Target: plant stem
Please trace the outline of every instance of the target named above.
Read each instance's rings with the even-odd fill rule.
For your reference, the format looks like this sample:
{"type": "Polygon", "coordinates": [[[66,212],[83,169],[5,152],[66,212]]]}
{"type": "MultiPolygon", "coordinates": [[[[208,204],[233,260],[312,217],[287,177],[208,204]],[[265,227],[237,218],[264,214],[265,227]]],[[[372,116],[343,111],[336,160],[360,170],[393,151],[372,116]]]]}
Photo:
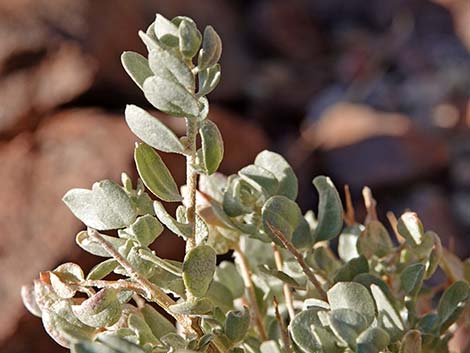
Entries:
{"type": "Polygon", "coordinates": [[[296,259],[311,282],[315,287],[319,293],[322,300],[327,300],[327,296],[321,285],[317,279],[314,274],[306,263],[302,255],[286,237],[277,229],[269,223],[267,223],[268,226],[273,233],[292,254],[296,259]]]}
{"type": "MultiPolygon", "coordinates": [[[[293,305],[293,301],[291,289],[289,285],[285,283],[283,286],[285,301],[289,316],[290,320],[293,320],[295,313],[293,305]]],[[[274,255],[276,266],[279,271],[283,271],[283,261],[282,256],[278,247],[275,243],[272,243],[274,255]]]]}
{"type": "Polygon", "coordinates": [[[246,258],[237,243],[234,247],[236,259],[238,259],[241,268],[244,284],[247,289],[248,296],[248,300],[250,305],[252,316],[254,320],[259,334],[262,341],[266,341],[268,339],[266,333],[256,297],[255,289],[252,280],[252,275],[250,267],[246,258]]]}
{"type": "Polygon", "coordinates": [[[279,312],[278,302],[276,297],[274,297],[273,302],[275,313],[276,319],[278,322],[280,328],[281,334],[282,339],[284,344],[284,348],[286,351],[286,353],[292,353],[292,349],[289,334],[286,328],[281,316],[279,312]]]}
{"type": "Polygon", "coordinates": [[[101,236],[101,234],[94,229],[88,227],[88,235],[99,243],[127,272],[130,278],[134,280],[146,294],[146,297],[155,302],[160,306],[168,313],[176,319],[188,334],[191,334],[194,330],[191,319],[187,316],[173,313],[170,309],[171,304],[172,305],[176,303],[159,288],[153,284],[146,278],[139,273],[110,243],[101,236]]]}
{"type": "Polygon", "coordinates": [[[196,202],[197,176],[198,175],[194,167],[196,160],[196,145],[197,127],[198,123],[195,119],[186,118],[186,129],[187,127],[186,142],[187,151],[186,160],[186,185],[187,189],[184,196],[184,203],[186,210],[187,221],[192,225],[192,237],[188,238],[186,245],[186,253],[190,251],[195,245],[195,224],[196,202]]]}

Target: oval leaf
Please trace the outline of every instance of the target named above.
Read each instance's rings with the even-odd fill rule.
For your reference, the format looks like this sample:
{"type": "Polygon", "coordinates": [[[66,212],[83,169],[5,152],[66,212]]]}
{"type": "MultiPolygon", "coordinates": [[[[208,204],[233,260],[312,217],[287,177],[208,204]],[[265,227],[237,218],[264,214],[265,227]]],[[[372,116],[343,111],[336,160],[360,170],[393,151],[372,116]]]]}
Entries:
{"type": "Polygon", "coordinates": [[[197,100],[185,87],[178,83],[158,76],[153,76],[146,79],[143,85],[144,95],[149,102],[158,109],[170,115],[178,117],[197,117],[201,111],[197,100]]]}
{"type": "Polygon", "coordinates": [[[203,46],[199,53],[198,62],[198,67],[200,71],[205,69],[214,65],[219,61],[222,51],[222,42],[219,36],[212,26],[206,26],[204,31],[203,42],[203,46]]]}
{"type": "Polygon", "coordinates": [[[298,181],[296,176],[292,168],[284,158],[280,155],[276,153],[269,151],[265,150],[257,155],[254,164],[262,167],[270,171],[274,175],[275,175],[279,182],[278,194],[285,196],[294,201],[297,197],[298,191],[298,181]]]}
{"type": "Polygon", "coordinates": [[[126,121],[131,131],[144,142],[158,150],[165,152],[184,154],[184,147],[176,135],[166,126],[155,117],[150,114],[143,109],[133,105],[127,105],[125,112],[126,121]]]}
{"type": "Polygon", "coordinates": [[[200,131],[202,147],[202,156],[205,172],[210,175],[216,172],[223,158],[224,152],[224,146],[221,134],[217,126],[212,121],[208,120],[204,120],[201,126],[200,131]]]}
{"type": "Polygon", "coordinates": [[[177,185],[168,169],[159,155],[149,146],[145,144],[137,144],[134,155],[137,168],[140,177],[148,189],[156,196],[165,201],[172,202],[177,202],[183,200],[179,192],[177,185]]]}
{"type": "Polygon", "coordinates": [[[149,77],[155,75],[150,68],[148,61],[145,57],[137,53],[128,51],[121,54],[121,62],[125,70],[135,83],[142,89],[145,80],[149,77]]]}
{"type": "Polygon", "coordinates": [[[216,254],[213,248],[207,245],[198,245],[186,254],[183,264],[183,279],[186,287],[189,292],[196,297],[200,297],[204,296],[208,289],[211,282],[212,282],[216,267],[216,254]]]}
{"type": "Polygon", "coordinates": [[[109,180],[105,180],[93,184],[92,190],[80,189],[72,189],[64,195],[63,200],[75,216],[88,226],[100,230],[105,230],[122,228],[134,222],[137,212],[131,200],[125,191],[117,184],[109,180]]]}
{"type": "Polygon", "coordinates": [[[335,187],[330,178],[323,176],[318,176],[312,181],[319,194],[318,219],[318,223],[314,233],[315,241],[329,240],[337,236],[341,231],[343,224],[343,210],[341,200],[335,187]]]}

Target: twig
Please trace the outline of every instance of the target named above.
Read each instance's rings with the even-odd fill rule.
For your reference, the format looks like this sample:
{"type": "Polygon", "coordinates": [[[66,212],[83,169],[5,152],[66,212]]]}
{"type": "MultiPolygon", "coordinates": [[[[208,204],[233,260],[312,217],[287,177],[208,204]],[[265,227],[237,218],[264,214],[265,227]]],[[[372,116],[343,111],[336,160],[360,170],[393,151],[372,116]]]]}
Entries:
{"type": "Polygon", "coordinates": [[[186,210],[187,221],[192,225],[192,236],[187,239],[186,244],[186,253],[188,252],[196,245],[195,240],[195,221],[196,205],[197,173],[194,167],[196,160],[196,148],[197,122],[190,118],[186,118],[186,126],[187,130],[186,139],[186,146],[187,150],[186,161],[186,183],[187,189],[184,196],[184,203],[186,210]]]}
{"type": "Polygon", "coordinates": [[[130,278],[134,280],[149,298],[160,306],[180,323],[187,333],[192,333],[194,330],[191,319],[187,316],[173,313],[170,309],[171,304],[172,305],[176,303],[160,289],[154,285],[146,278],[140,274],[133,267],[117,250],[94,229],[88,227],[88,235],[99,243],[127,272],[130,278]]]}
{"type": "Polygon", "coordinates": [[[306,263],[302,255],[286,237],[277,229],[269,223],[267,223],[268,227],[273,233],[292,254],[295,257],[312,284],[313,284],[319,293],[322,300],[327,300],[327,296],[321,285],[310,268],[306,263]]]}
{"type": "Polygon", "coordinates": [[[101,280],[85,280],[77,284],[84,287],[108,288],[119,289],[132,290],[141,294],[143,291],[141,286],[135,284],[135,283],[124,280],[111,281],[101,280]]]}
{"type": "Polygon", "coordinates": [[[406,240],[398,231],[397,225],[398,223],[398,221],[395,215],[392,211],[388,211],[386,215],[388,220],[397,239],[399,243],[400,244],[404,244],[406,240]]]}
{"type": "Polygon", "coordinates": [[[371,222],[371,221],[375,221],[379,219],[378,218],[376,210],[376,200],[374,199],[370,188],[366,186],[366,187],[363,188],[362,193],[367,212],[367,216],[365,222],[363,223],[367,224],[371,222]]]}
{"type": "Polygon", "coordinates": [[[248,299],[252,313],[252,317],[254,318],[257,329],[259,334],[262,341],[266,341],[268,338],[264,326],[260,312],[256,297],[255,289],[251,278],[252,274],[247,260],[237,243],[235,246],[235,255],[239,262],[242,272],[243,281],[248,293],[248,299]]]}
{"type": "Polygon", "coordinates": [[[279,312],[278,302],[276,297],[274,295],[273,302],[276,319],[278,322],[280,328],[282,340],[283,340],[285,352],[288,353],[292,353],[292,349],[289,335],[283,320],[279,312]]]}
{"type": "Polygon", "coordinates": [[[349,185],[345,184],[344,187],[346,206],[346,211],[344,217],[346,224],[350,226],[354,225],[356,223],[355,216],[355,210],[352,201],[349,185]]]}
{"type": "MultiPolygon", "coordinates": [[[[287,308],[290,320],[293,320],[295,313],[294,309],[293,304],[292,292],[290,286],[286,283],[284,283],[283,288],[286,306],[287,308]]],[[[274,243],[272,243],[274,255],[274,257],[277,269],[281,271],[283,270],[283,261],[282,256],[277,245],[274,243]]]]}

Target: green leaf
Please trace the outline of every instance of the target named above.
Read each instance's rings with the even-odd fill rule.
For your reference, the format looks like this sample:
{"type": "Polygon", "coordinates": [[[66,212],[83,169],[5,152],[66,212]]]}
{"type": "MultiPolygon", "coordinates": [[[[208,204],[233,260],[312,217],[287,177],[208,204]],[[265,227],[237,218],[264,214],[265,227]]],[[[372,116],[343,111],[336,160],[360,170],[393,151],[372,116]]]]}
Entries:
{"type": "Polygon", "coordinates": [[[356,224],[355,225],[349,226],[344,228],[338,239],[338,254],[341,259],[345,262],[347,262],[352,259],[359,256],[357,249],[357,243],[360,235],[364,228],[362,225],[356,224]]]}
{"type": "Polygon", "coordinates": [[[202,40],[202,36],[194,22],[187,18],[183,18],[178,26],[179,44],[179,49],[183,56],[189,59],[193,58],[197,53],[201,44],[202,40]]]}
{"type": "Polygon", "coordinates": [[[171,52],[161,48],[157,48],[150,51],[149,56],[149,65],[155,76],[177,83],[184,87],[187,91],[192,92],[194,91],[195,81],[194,76],[189,68],[182,59],[171,52]]]}
{"type": "Polygon", "coordinates": [[[214,280],[210,284],[207,292],[206,293],[205,297],[211,301],[213,305],[221,309],[225,313],[233,308],[233,304],[234,298],[229,288],[223,284],[214,280]]]}
{"type": "Polygon", "coordinates": [[[154,207],[155,213],[158,219],[171,231],[175,234],[184,238],[192,237],[192,226],[188,223],[182,223],[177,221],[170,215],[168,213],[162,204],[158,201],[154,201],[154,207]]]}
{"type": "Polygon", "coordinates": [[[141,347],[147,344],[156,345],[158,342],[157,338],[154,336],[152,331],[149,326],[144,319],[140,316],[132,312],[127,319],[128,327],[134,331],[138,339],[138,343],[141,347]]]}
{"type": "Polygon", "coordinates": [[[154,24],[154,30],[155,34],[159,41],[160,41],[169,47],[178,47],[179,43],[178,31],[178,27],[173,23],[160,14],[157,14],[154,24]]]}
{"type": "Polygon", "coordinates": [[[128,341],[122,338],[112,335],[105,334],[98,337],[98,341],[113,349],[118,353],[146,353],[144,350],[135,344],[128,341]]]}
{"type": "Polygon", "coordinates": [[[117,292],[113,289],[109,288],[105,288],[83,302],[79,305],[73,305],[72,310],[79,320],[85,324],[92,327],[107,327],[111,326],[117,322],[121,316],[122,308],[117,296],[117,292]]]}
{"type": "Polygon", "coordinates": [[[337,236],[341,231],[343,224],[343,210],[341,200],[335,187],[330,178],[323,176],[318,176],[312,181],[319,194],[318,219],[318,224],[314,232],[315,241],[329,240],[337,236]]]}
{"type": "Polygon", "coordinates": [[[113,258],[104,261],[96,265],[92,268],[87,276],[87,280],[98,280],[102,279],[114,271],[118,266],[119,265],[117,261],[113,258]]]}
{"type": "Polygon", "coordinates": [[[268,275],[278,279],[287,284],[293,288],[297,288],[302,289],[302,287],[295,279],[288,275],[284,272],[276,269],[272,269],[270,268],[266,265],[260,265],[258,268],[260,272],[268,275]]]}
{"type": "Polygon", "coordinates": [[[255,165],[248,165],[240,170],[238,173],[240,177],[256,189],[261,192],[265,192],[269,196],[275,195],[278,190],[279,186],[278,180],[276,178],[270,171],[262,167],[255,165]]]}
{"type": "Polygon", "coordinates": [[[219,61],[222,51],[222,42],[219,36],[212,26],[206,26],[204,31],[203,42],[202,47],[199,53],[198,60],[198,67],[200,71],[205,69],[214,65],[219,61]]]}
{"type": "Polygon", "coordinates": [[[185,87],[178,83],[158,76],[152,76],[145,80],[143,87],[144,94],[147,100],[156,108],[170,115],[178,117],[199,117],[200,109],[198,101],[185,87]]]}
{"type": "MultiPolygon", "coordinates": [[[[88,235],[87,231],[82,231],[77,234],[76,239],[76,243],[84,250],[94,255],[104,257],[112,257],[102,246],[102,245],[88,235]]],[[[126,241],[123,239],[118,238],[102,234],[99,235],[113,246],[116,250],[120,247],[124,245],[126,241]]]]}
{"type": "Polygon", "coordinates": [[[221,75],[221,68],[219,64],[213,66],[199,72],[198,75],[198,89],[197,96],[204,96],[212,92],[217,86],[220,81],[221,75]]]}
{"type": "Polygon", "coordinates": [[[213,308],[211,301],[206,298],[198,298],[193,301],[182,301],[170,306],[170,310],[174,313],[184,315],[203,315],[209,313],[213,308]]]}
{"type": "Polygon", "coordinates": [[[406,267],[400,275],[400,279],[401,287],[405,294],[410,296],[414,296],[418,293],[422,286],[425,272],[425,266],[420,263],[416,263],[418,264],[413,264],[406,267]]]}
{"type": "Polygon", "coordinates": [[[165,335],[172,332],[176,332],[176,328],[174,326],[166,317],[161,314],[151,306],[149,304],[145,304],[140,310],[146,322],[150,328],[154,336],[159,339],[165,335]]]}
{"type": "Polygon", "coordinates": [[[276,153],[269,151],[265,150],[257,155],[254,164],[264,168],[271,172],[277,178],[279,183],[278,194],[285,196],[294,201],[297,197],[298,191],[298,181],[296,176],[293,170],[286,160],[280,155],[276,153]]]}
{"type": "Polygon", "coordinates": [[[127,105],[125,112],[126,121],[131,131],[144,142],[156,149],[164,152],[184,154],[185,150],[184,147],[176,135],[166,126],[153,116],[141,108],[134,105],[127,105]]]}
{"type": "Polygon", "coordinates": [[[221,134],[218,128],[212,121],[208,120],[204,120],[201,125],[200,130],[201,139],[202,147],[202,160],[206,173],[206,174],[210,175],[216,172],[223,158],[224,152],[224,146],[221,134]]]}
{"type": "Polygon", "coordinates": [[[353,310],[362,314],[366,319],[369,326],[372,323],[375,317],[375,304],[368,290],[361,284],[353,282],[339,282],[329,289],[327,293],[328,301],[332,310],[345,309],[353,310]]]}
{"type": "Polygon", "coordinates": [[[351,349],[355,349],[357,339],[361,332],[368,328],[368,324],[366,318],[360,313],[354,310],[348,309],[339,309],[333,310],[329,313],[329,319],[330,327],[336,336],[342,341],[348,345],[351,349]]]}
{"type": "Polygon", "coordinates": [[[155,195],[164,201],[173,202],[178,202],[182,200],[182,198],[179,192],[177,185],[168,169],[159,155],[149,146],[143,143],[136,145],[134,156],[139,175],[147,188],[155,195]]]}
{"type": "Polygon", "coordinates": [[[150,68],[148,61],[145,57],[139,54],[134,52],[126,51],[121,56],[121,62],[125,70],[135,83],[142,89],[144,81],[149,77],[153,76],[154,74],[150,68]]]}
{"type": "Polygon", "coordinates": [[[142,258],[151,262],[163,269],[177,276],[182,276],[182,263],[178,261],[174,260],[162,259],[154,254],[154,252],[148,249],[144,248],[139,250],[139,254],[142,258]]]}
{"type": "Polygon", "coordinates": [[[51,307],[42,310],[42,323],[47,333],[60,345],[67,348],[70,346],[71,342],[78,340],[89,340],[96,333],[95,329],[84,324],[73,314],[71,307],[70,302],[65,300],[56,301],[51,307]]]}
{"type": "MultiPolygon", "coordinates": [[[[236,217],[244,214],[251,213],[253,205],[249,205],[256,201],[251,192],[252,190],[248,184],[236,175],[233,175],[228,178],[227,185],[228,185],[223,196],[223,209],[224,213],[218,212],[217,211],[217,206],[213,207],[213,208],[216,213],[223,221],[224,217],[225,219],[224,214],[228,215],[230,217],[236,217]]],[[[232,223],[229,218],[228,221],[224,222],[228,224],[232,223]]]]}
{"type": "Polygon", "coordinates": [[[357,245],[358,252],[363,255],[369,259],[373,257],[371,256],[376,256],[380,258],[385,256],[389,254],[392,250],[393,246],[390,236],[388,232],[381,222],[373,220],[367,224],[365,229],[361,234],[358,240],[357,245]]]}
{"type": "Polygon", "coordinates": [[[411,246],[416,246],[421,244],[424,240],[425,235],[424,234],[424,230],[423,226],[416,213],[410,212],[406,212],[400,217],[398,221],[397,228],[398,232],[409,242],[411,246]]]}
{"type": "Polygon", "coordinates": [[[75,294],[78,288],[77,284],[84,280],[84,274],[82,270],[79,265],[72,263],[66,263],[61,265],[49,273],[50,279],[51,284],[55,292],[62,298],[72,298],[75,294]]]}
{"type": "Polygon", "coordinates": [[[262,209],[262,219],[265,232],[270,236],[272,240],[282,246],[282,244],[274,233],[271,231],[270,226],[271,226],[278,230],[289,240],[293,242],[294,246],[301,248],[309,248],[313,243],[313,239],[311,236],[308,224],[303,217],[298,205],[293,201],[284,196],[273,196],[265,203],[262,209]]]}
{"type": "Polygon", "coordinates": [[[395,340],[401,336],[404,329],[404,324],[398,311],[394,306],[390,299],[379,286],[375,284],[371,284],[370,287],[377,309],[378,315],[377,319],[379,323],[379,325],[387,331],[391,338],[395,340]]]}
{"type": "Polygon", "coordinates": [[[80,341],[82,342],[74,343],[71,348],[71,353],[119,353],[119,352],[98,342],[86,341],[80,341]]]}
{"type": "Polygon", "coordinates": [[[199,245],[190,250],[184,258],[183,267],[183,280],[188,291],[196,297],[201,297],[205,295],[213,279],[216,267],[216,254],[213,248],[207,245],[199,245]]]}
{"type": "Polygon", "coordinates": [[[131,225],[120,232],[120,237],[132,239],[137,241],[140,245],[144,247],[148,246],[154,242],[163,231],[164,229],[162,225],[154,216],[148,214],[137,218],[135,222],[131,225]]]}
{"type": "Polygon", "coordinates": [[[335,275],[334,280],[335,282],[348,281],[352,281],[354,277],[360,274],[369,272],[369,265],[367,260],[362,254],[361,256],[354,258],[350,260],[339,269],[335,275]]]}
{"type": "Polygon", "coordinates": [[[318,316],[319,309],[308,309],[308,310],[304,310],[298,313],[290,323],[289,328],[290,333],[295,344],[301,348],[304,352],[313,353],[322,353],[323,351],[321,343],[315,336],[311,328],[312,326],[317,327],[322,327],[321,322],[318,316]]]}
{"type": "Polygon", "coordinates": [[[135,208],[126,192],[117,184],[109,180],[105,180],[93,184],[92,190],[82,189],[73,189],[67,192],[63,197],[63,201],[76,217],[88,226],[100,230],[105,230],[122,228],[130,224],[135,220],[137,213],[135,208]]]}
{"type": "Polygon", "coordinates": [[[240,274],[233,263],[228,261],[223,261],[217,266],[214,278],[229,288],[234,298],[240,298],[244,293],[245,288],[243,280],[240,274]]]}
{"type": "Polygon", "coordinates": [[[227,337],[234,343],[236,343],[243,340],[248,331],[250,324],[250,315],[248,310],[245,308],[242,310],[233,310],[228,313],[226,319],[224,326],[224,332],[227,337]]]}
{"type": "Polygon", "coordinates": [[[357,353],[379,353],[388,346],[389,342],[390,342],[390,338],[386,331],[380,328],[376,327],[371,327],[365,331],[358,337],[357,342],[357,353]]]}
{"type": "Polygon", "coordinates": [[[422,339],[421,334],[419,330],[416,330],[412,329],[414,330],[409,330],[404,336],[401,342],[400,353],[421,353],[422,351],[422,339]]]}
{"type": "Polygon", "coordinates": [[[439,302],[437,312],[440,320],[441,330],[442,331],[448,328],[458,317],[464,308],[467,301],[469,297],[470,291],[469,285],[463,281],[457,281],[445,290],[439,302]]]}

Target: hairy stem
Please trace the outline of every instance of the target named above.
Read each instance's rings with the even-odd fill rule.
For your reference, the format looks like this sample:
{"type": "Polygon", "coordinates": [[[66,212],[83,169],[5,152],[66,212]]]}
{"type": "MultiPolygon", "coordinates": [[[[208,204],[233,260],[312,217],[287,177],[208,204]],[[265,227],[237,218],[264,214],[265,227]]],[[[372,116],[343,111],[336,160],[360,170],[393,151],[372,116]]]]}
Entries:
{"type": "MultiPolygon", "coordinates": [[[[290,320],[293,320],[295,313],[293,303],[292,291],[289,285],[285,283],[283,286],[284,297],[290,320]]],[[[274,255],[276,266],[278,270],[283,271],[283,261],[282,256],[278,247],[275,243],[272,243],[274,255]]]]}
{"type": "Polygon", "coordinates": [[[186,316],[174,313],[170,310],[170,306],[176,303],[159,288],[153,284],[146,278],[139,273],[117,250],[94,229],[88,227],[88,235],[99,243],[127,272],[131,279],[135,281],[144,292],[146,296],[156,303],[174,318],[184,329],[190,335],[194,330],[190,318],[186,316]]]}
{"type": "Polygon", "coordinates": [[[269,223],[267,225],[273,233],[292,254],[295,257],[310,281],[315,287],[320,295],[322,300],[326,300],[327,296],[320,283],[315,276],[315,275],[310,268],[306,263],[302,255],[286,237],[277,229],[269,223]]]}
{"type": "Polygon", "coordinates": [[[250,305],[251,313],[256,325],[259,334],[263,342],[268,339],[259,308],[256,297],[255,289],[252,280],[252,275],[250,267],[246,258],[237,243],[235,246],[235,255],[240,265],[242,273],[244,284],[247,289],[248,300],[250,305]]]}
{"type": "Polygon", "coordinates": [[[196,147],[197,125],[197,121],[186,117],[186,125],[187,129],[186,142],[187,151],[186,160],[186,185],[187,189],[184,196],[184,203],[186,210],[187,221],[192,225],[192,237],[188,238],[186,245],[186,252],[189,252],[195,245],[195,226],[196,200],[197,178],[197,173],[194,167],[196,160],[196,147]]]}

